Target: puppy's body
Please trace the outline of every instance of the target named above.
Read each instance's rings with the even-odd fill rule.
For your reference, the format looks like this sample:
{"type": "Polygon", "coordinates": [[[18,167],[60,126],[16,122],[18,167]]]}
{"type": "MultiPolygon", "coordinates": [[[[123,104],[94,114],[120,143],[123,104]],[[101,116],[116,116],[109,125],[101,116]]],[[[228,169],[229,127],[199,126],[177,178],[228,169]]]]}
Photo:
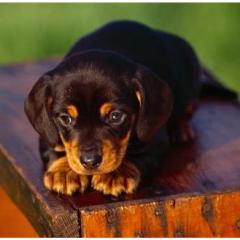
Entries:
{"type": "Polygon", "coordinates": [[[168,127],[168,132],[176,138],[176,126],[185,133],[183,140],[186,140],[193,135],[188,133],[187,119],[183,117],[197,98],[200,88],[199,76],[200,68],[197,58],[189,45],[183,40],[175,36],[151,29],[143,25],[133,22],[123,21],[109,24],[95,32],[83,38],[72,48],[63,61],[54,69],[43,75],[35,85],[29,95],[25,105],[26,112],[33,126],[40,135],[40,151],[46,163],[46,172],[44,176],[44,184],[48,189],[67,194],[71,194],[76,191],[84,191],[91,180],[93,188],[107,194],[117,195],[123,192],[132,193],[136,188],[140,179],[140,172],[133,163],[137,161],[129,150],[137,152],[155,140],[157,134],[164,125],[168,127]]]}
{"type": "Polygon", "coordinates": [[[139,63],[148,68],[155,73],[171,87],[174,99],[174,106],[171,115],[173,121],[176,121],[184,111],[189,102],[198,98],[200,87],[199,77],[201,69],[196,55],[189,44],[183,39],[171,34],[152,29],[144,25],[135,22],[125,21],[121,21],[111,23],[88,35],[79,40],[66,56],[67,57],[88,50],[98,49],[106,51],[112,51],[120,54],[135,62],[139,63]]]}

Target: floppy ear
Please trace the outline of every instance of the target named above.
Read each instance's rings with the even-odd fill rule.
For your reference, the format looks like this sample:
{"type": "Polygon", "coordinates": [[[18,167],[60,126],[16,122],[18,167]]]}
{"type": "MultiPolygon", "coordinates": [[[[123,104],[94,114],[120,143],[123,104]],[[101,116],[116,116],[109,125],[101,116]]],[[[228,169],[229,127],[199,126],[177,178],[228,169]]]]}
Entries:
{"type": "Polygon", "coordinates": [[[166,122],[169,117],[172,110],[172,106],[173,102],[171,90],[167,84],[152,72],[148,69],[142,66],[139,66],[134,77],[133,82],[135,89],[136,94],[139,101],[140,108],[138,117],[136,125],[136,132],[138,137],[140,141],[146,142],[152,139],[157,132],[166,122]]]}
{"type": "Polygon", "coordinates": [[[51,119],[50,117],[49,106],[50,105],[52,100],[50,91],[51,91],[50,87],[51,77],[47,75],[42,76],[33,87],[25,101],[24,107],[26,115],[27,115],[31,123],[35,129],[43,139],[47,140],[51,146],[55,146],[58,142],[59,138],[58,133],[56,127],[54,123],[51,119]]]}

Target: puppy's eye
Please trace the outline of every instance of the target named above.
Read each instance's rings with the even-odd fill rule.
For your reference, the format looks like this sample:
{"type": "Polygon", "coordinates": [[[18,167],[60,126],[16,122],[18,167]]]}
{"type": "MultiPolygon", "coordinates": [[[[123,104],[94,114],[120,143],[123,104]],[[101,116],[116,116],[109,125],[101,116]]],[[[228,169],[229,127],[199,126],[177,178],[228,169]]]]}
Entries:
{"type": "Polygon", "coordinates": [[[58,118],[59,122],[64,126],[70,126],[72,123],[72,119],[69,115],[65,113],[61,113],[58,118]]]}
{"type": "Polygon", "coordinates": [[[119,125],[123,123],[126,117],[126,114],[123,112],[119,110],[115,110],[111,112],[110,112],[109,116],[109,120],[110,124],[117,125],[119,125]]]}

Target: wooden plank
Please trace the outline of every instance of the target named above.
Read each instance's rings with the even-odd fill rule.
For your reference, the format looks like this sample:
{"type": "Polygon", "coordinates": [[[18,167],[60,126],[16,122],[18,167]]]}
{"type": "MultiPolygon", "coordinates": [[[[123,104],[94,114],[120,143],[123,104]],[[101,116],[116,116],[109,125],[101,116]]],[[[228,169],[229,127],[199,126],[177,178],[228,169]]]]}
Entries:
{"type": "Polygon", "coordinates": [[[138,190],[135,194],[114,198],[103,195],[90,189],[84,194],[76,194],[72,197],[66,197],[47,191],[42,185],[42,162],[38,154],[37,135],[27,120],[23,111],[23,100],[29,90],[40,75],[57,64],[58,60],[50,60],[41,62],[29,63],[0,68],[0,182],[11,197],[24,213],[41,236],[60,236],[64,237],[95,236],[182,236],[187,236],[227,236],[227,234],[239,236],[236,229],[237,214],[240,215],[237,198],[239,202],[240,176],[240,163],[239,159],[240,153],[240,130],[239,126],[240,108],[237,102],[218,99],[203,99],[191,122],[197,134],[196,140],[189,144],[173,147],[166,156],[159,159],[159,165],[150,178],[143,180],[138,190]],[[211,214],[202,214],[202,207],[206,197],[210,198],[215,209],[213,223],[209,224],[207,219],[211,218],[211,214]],[[230,189],[235,190],[230,194],[211,194],[215,191],[223,192],[230,189]],[[229,232],[221,225],[221,217],[226,226],[231,225],[229,232]],[[170,202],[175,204],[172,209],[170,202]],[[192,195],[197,192],[196,196],[192,195]]]}
{"type": "Polygon", "coordinates": [[[239,202],[240,196],[240,192],[228,192],[224,193],[216,193],[204,195],[190,195],[174,196],[143,201],[123,205],[110,204],[105,207],[92,207],[88,209],[81,210],[82,236],[85,237],[170,237],[240,237],[240,206],[239,202]],[[93,226],[98,226],[96,230],[93,226]]]}
{"type": "Polygon", "coordinates": [[[11,237],[29,237],[38,237],[38,235],[26,218],[7,195],[0,185],[0,197],[1,201],[0,208],[0,236],[1,238],[6,237],[10,238],[11,237]]]}
{"type": "Polygon", "coordinates": [[[27,81],[35,81],[41,73],[52,65],[56,64],[56,61],[50,61],[46,63],[19,65],[12,68],[5,67],[0,70],[1,79],[0,96],[0,107],[1,111],[0,118],[1,125],[0,134],[0,183],[18,206],[19,206],[37,231],[42,236],[65,236],[79,237],[79,228],[77,212],[68,202],[61,197],[50,193],[44,189],[42,182],[42,164],[37,149],[37,134],[27,134],[32,131],[31,127],[26,118],[23,111],[23,99],[30,87],[27,81]]]}

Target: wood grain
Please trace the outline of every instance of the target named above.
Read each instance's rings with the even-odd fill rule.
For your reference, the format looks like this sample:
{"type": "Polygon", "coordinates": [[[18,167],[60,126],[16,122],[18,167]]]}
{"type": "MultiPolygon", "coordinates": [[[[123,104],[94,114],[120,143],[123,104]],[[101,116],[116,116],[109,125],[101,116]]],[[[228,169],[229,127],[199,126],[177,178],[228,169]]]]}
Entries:
{"type": "Polygon", "coordinates": [[[43,71],[50,67],[55,65],[57,61],[50,61],[46,63],[19,65],[12,68],[7,67],[0,70],[1,79],[0,88],[0,107],[1,111],[0,118],[0,165],[1,163],[0,174],[1,184],[5,190],[12,198],[15,203],[20,207],[34,227],[41,236],[66,236],[79,237],[79,230],[78,217],[76,211],[62,198],[54,194],[49,193],[43,186],[42,181],[42,163],[39,157],[37,143],[37,136],[33,131],[24,114],[23,109],[23,102],[24,98],[31,87],[27,81],[36,81],[43,71]]]}
{"type": "Polygon", "coordinates": [[[240,192],[227,192],[225,193],[217,193],[209,195],[185,195],[154,199],[122,206],[117,204],[98,208],[94,208],[86,209],[81,211],[82,232],[82,237],[171,237],[240,237],[240,206],[239,202],[240,196],[240,192]],[[97,225],[97,230],[92,227],[97,225]]]}
{"type": "MultiPolygon", "coordinates": [[[[37,135],[26,118],[23,111],[23,100],[38,77],[56,65],[58,61],[53,59],[41,62],[19,64],[19,65],[0,67],[0,183],[13,200],[20,208],[41,236],[77,237],[82,236],[94,237],[109,236],[209,236],[239,236],[240,216],[239,202],[240,176],[240,108],[237,102],[214,98],[205,98],[201,100],[199,107],[192,119],[192,125],[196,132],[196,140],[189,144],[172,147],[165,156],[154,160],[159,162],[152,176],[142,181],[138,191],[134,194],[115,198],[103,195],[90,189],[84,194],[76,194],[70,198],[46,191],[42,183],[42,162],[38,154],[37,135]]],[[[146,169],[150,166],[146,165],[146,169]]]]}

